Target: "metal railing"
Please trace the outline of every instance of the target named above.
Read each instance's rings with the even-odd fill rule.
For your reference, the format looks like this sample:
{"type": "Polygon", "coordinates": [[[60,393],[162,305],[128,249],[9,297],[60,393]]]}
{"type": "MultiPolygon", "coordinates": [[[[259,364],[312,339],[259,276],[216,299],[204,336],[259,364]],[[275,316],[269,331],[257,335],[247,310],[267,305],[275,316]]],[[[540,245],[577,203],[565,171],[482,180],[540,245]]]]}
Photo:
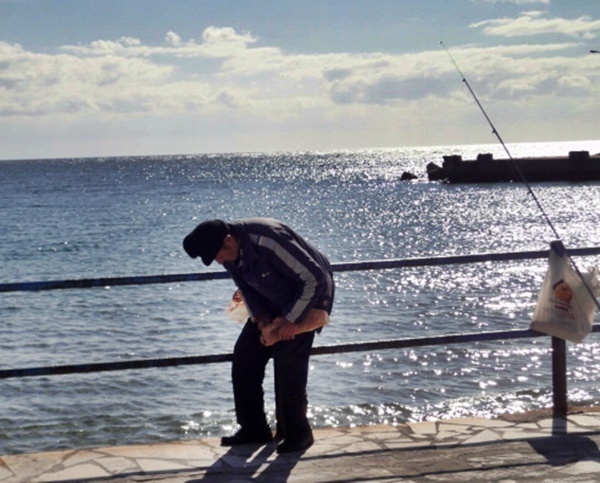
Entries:
{"type": "MultiPolygon", "coordinates": [[[[120,361],[10,369],[0,370],[0,379],[140,369],[227,362],[232,360],[232,353],[201,355],[120,361]]],[[[416,347],[462,343],[544,337],[549,336],[532,330],[513,330],[505,331],[447,335],[429,337],[352,343],[313,347],[311,354],[319,355],[416,347]]],[[[204,273],[101,278],[10,283],[0,284],[0,293],[24,291],[39,291],[63,289],[76,289],[98,287],[216,280],[229,278],[228,272],[206,272],[204,273]]],[[[549,250],[505,253],[494,253],[459,256],[382,260],[333,264],[333,271],[340,272],[405,268],[409,267],[440,266],[447,265],[548,258],[549,250]]],[[[552,336],[552,362],[553,418],[565,418],[567,413],[566,342],[552,336]]],[[[567,252],[571,256],[583,256],[600,255],[600,247],[571,249],[567,252]]],[[[600,332],[600,325],[593,325],[592,332],[600,332]]]]}

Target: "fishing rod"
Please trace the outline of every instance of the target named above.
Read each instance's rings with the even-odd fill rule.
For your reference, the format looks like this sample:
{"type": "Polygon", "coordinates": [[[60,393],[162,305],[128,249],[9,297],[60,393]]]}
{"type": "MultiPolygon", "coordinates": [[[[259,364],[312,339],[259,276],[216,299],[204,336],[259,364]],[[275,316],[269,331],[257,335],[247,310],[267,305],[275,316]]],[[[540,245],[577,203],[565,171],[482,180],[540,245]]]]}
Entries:
{"type": "MultiPolygon", "coordinates": [[[[463,82],[466,86],[492,130],[492,132],[496,137],[507,154],[511,168],[516,172],[521,180],[525,185],[529,193],[532,197],[550,229],[556,238],[564,248],[562,241],[557,231],[531,186],[523,174],[518,164],[514,159],[505,143],[471,86],[444,42],[440,40],[440,45],[443,47],[459,74],[463,82]]],[[[600,304],[592,290],[580,271],[578,267],[568,254],[569,253],[565,253],[585,287],[594,301],[596,306],[600,311],[600,304]]]]}
{"type": "Polygon", "coordinates": [[[524,182],[528,190],[542,214],[546,222],[552,231],[555,237],[560,240],[560,237],[552,222],[546,213],[541,203],[530,186],[517,163],[516,163],[504,141],[482,105],[474,91],[452,55],[442,40],[440,43],[448,55],[453,64],[457,70],[464,84],[465,84],[476,103],[492,130],[492,132],[498,140],[506,153],[511,163],[511,167],[518,175],[522,182],[524,182]]]}

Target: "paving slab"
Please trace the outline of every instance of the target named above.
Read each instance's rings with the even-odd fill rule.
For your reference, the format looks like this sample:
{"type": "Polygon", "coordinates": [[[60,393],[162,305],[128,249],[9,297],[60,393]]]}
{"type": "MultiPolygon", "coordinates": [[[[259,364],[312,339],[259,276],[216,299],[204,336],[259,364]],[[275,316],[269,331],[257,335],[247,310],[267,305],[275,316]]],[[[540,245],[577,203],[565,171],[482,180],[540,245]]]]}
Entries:
{"type": "Polygon", "coordinates": [[[600,407],[572,410],[566,419],[554,420],[548,410],[493,419],[477,418],[461,418],[456,420],[349,428],[324,428],[315,430],[315,444],[305,452],[280,455],[276,454],[276,444],[242,446],[234,448],[220,448],[218,438],[157,444],[80,449],[32,454],[0,456],[0,483],[77,482],[108,482],[125,483],[158,482],[172,483],[223,482],[401,482],[467,482],[480,481],[585,483],[600,481],[600,407]]]}

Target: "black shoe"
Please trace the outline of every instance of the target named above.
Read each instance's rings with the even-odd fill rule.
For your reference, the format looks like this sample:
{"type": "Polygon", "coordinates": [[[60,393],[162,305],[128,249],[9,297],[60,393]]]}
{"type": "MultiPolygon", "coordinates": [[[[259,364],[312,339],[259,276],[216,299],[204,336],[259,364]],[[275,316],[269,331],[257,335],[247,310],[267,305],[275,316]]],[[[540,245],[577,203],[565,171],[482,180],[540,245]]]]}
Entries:
{"type": "Polygon", "coordinates": [[[235,434],[231,436],[221,438],[221,446],[234,446],[248,444],[263,444],[271,442],[273,439],[271,431],[269,429],[259,430],[247,430],[242,428],[235,434]]]}
{"type": "Polygon", "coordinates": [[[281,454],[284,453],[296,452],[305,450],[312,446],[314,442],[313,436],[311,432],[299,438],[293,438],[289,437],[285,439],[283,443],[279,444],[277,447],[277,453],[281,454]]]}

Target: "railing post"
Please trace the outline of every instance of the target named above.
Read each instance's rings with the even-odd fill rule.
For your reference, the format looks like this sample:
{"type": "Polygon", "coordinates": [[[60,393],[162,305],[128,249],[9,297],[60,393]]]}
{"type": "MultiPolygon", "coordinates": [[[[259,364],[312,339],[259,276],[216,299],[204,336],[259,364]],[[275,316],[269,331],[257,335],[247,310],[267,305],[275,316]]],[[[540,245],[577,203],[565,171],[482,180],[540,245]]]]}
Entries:
{"type": "Polygon", "coordinates": [[[553,418],[565,419],[567,415],[567,389],[566,366],[566,344],[565,340],[556,337],[552,337],[552,368],[553,390],[553,418]]]}

